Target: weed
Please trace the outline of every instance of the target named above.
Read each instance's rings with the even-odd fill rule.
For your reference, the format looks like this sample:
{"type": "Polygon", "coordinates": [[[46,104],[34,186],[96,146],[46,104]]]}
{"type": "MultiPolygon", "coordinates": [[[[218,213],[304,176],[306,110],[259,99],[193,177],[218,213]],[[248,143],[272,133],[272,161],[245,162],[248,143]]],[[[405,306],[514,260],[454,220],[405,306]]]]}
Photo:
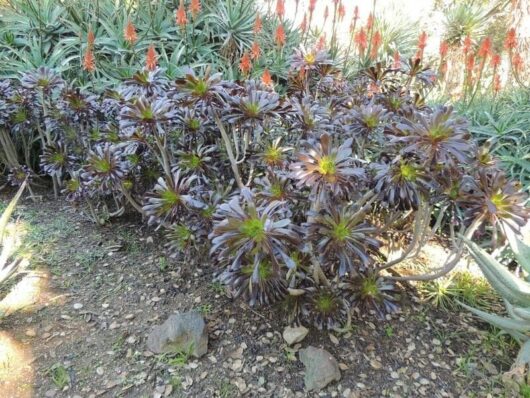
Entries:
{"type": "Polygon", "coordinates": [[[220,398],[229,398],[236,397],[237,395],[236,387],[228,381],[226,380],[225,380],[220,383],[218,393],[220,398]]]}
{"type": "Polygon", "coordinates": [[[62,365],[58,363],[52,366],[49,370],[53,383],[60,389],[62,389],[70,383],[70,378],[67,369],[62,365]]]}
{"type": "Polygon", "coordinates": [[[523,398],[530,398],[530,386],[526,384],[520,386],[520,393],[523,398]]]}
{"type": "Polygon", "coordinates": [[[169,265],[169,263],[166,257],[160,257],[158,260],[159,266],[159,270],[163,273],[168,269],[169,265]]]}
{"type": "Polygon", "coordinates": [[[204,304],[199,307],[198,306],[198,311],[203,315],[205,316],[211,313],[212,311],[212,305],[210,304],[204,304]]]}
{"type": "Polygon", "coordinates": [[[180,390],[182,387],[182,378],[178,375],[173,375],[170,380],[169,383],[173,388],[176,391],[180,390]]]}
{"type": "Polygon", "coordinates": [[[220,282],[219,281],[215,281],[209,284],[210,288],[216,293],[219,294],[223,294],[225,293],[225,289],[224,285],[220,282]]]}
{"type": "Polygon", "coordinates": [[[467,377],[471,375],[472,371],[476,366],[475,349],[471,349],[456,360],[457,367],[457,371],[467,377]]]}
{"type": "Polygon", "coordinates": [[[392,326],[389,325],[385,327],[385,332],[386,336],[390,338],[391,337],[394,335],[394,331],[392,326]]]}
{"type": "Polygon", "coordinates": [[[158,358],[158,362],[164,363],[170,366],[175,366],[180,367],[186,365],[190,358],[192,354],[193,350],[193,345],[192,343],[186,351],[173,352],[161,354],[158,358]]]}

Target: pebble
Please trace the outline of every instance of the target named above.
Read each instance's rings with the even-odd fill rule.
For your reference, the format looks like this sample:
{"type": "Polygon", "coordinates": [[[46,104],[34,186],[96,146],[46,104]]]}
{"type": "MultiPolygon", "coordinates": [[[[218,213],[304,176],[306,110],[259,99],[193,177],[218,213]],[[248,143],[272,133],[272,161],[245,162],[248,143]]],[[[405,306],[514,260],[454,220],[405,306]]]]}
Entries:
{"type": "Polygon", "coordinates": [[[74,305],[73,303],[73,307],[75,310],[79,310],[83,308],[83,304],[81,303],[75,303],[74,305]]]}

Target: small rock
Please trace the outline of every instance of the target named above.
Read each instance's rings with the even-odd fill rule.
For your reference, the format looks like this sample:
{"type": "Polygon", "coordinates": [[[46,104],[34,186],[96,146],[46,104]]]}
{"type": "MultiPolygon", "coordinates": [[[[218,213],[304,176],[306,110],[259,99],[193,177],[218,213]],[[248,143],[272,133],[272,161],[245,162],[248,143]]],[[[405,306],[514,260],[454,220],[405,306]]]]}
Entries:
{"type": "Polygon", "coordinates": [[[96,373],[100,376],[102,376],[104,373],[104,369],[101,367],[97,367],[96,369],[96,373]]]}
{"type": "Polygon", "coordinates": [[[75,303],[73,306],[73,307],[75,310],[79,310],[83,308],[83,304],[81,303],[75,303]]]}
{"type": "Polygon", "coordinates": [[[299,351],[299,356],[300,360],[305,366],[305,375],[304,379],[305,387],[308,391],[315,390],[319,390],[323,388],[331,382],[340,380],[341,375],[338,363],[334,357],[330,353],[325,350],[311,346],[308,347],[299,351]]]}
{"type": "Polygon", "coordinates": [[[161,325],[155,326],[149,335],[147,341],[147,346],[150,351],[157,354],[167,352],[188,352],[191,348],[191,354],[196,357],[200,357],[207,353],[208,337],[206,325],[202,316],[197,312],[192,312],[194,311],[172,315],[161,325]]]}
{"type": "Polygon", "coordinates": [[[25,334],[30,337],[35,337],[37,334],[35,330],[36,329],[31,328],[26,330],[25,334]]]}
{"type": "Polygon", "coordinates": [[[289,326],[284,329],[283,334],[283,338],[288,345],[292,345],[301,342],[307,335],[309,331],[308,329],[303,326],[295,327],[289,327],[289,326]]]}
{"type": "Polygon", "coordinates": [[[45,392],[45,397],[47,398],[51,398],[55,397],[56,393],[57,395],[57,390],[53,389],[49,390],[45,392]]]}

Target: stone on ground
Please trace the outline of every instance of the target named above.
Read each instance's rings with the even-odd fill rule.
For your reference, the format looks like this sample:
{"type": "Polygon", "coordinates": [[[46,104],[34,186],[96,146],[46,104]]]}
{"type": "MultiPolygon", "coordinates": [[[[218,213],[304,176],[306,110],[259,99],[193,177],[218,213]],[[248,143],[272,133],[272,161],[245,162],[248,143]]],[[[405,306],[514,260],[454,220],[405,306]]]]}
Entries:
{"type": "Polygon", "coordinates": [[[161,325],[155,326],[149,335],[147,341],[148,350],[156,354],[172,352],[188,352],[195,357],[200,357],[207,353],[208,339],[207,328],[203,318],[198,312],[191,312],[181,313],[172,315],[161,325]]]}
{"type": "Polygon", "coordinates": [[[283,334],[283,338],[288,345],[292,345],[300,342],[306,337],[308,333],[308,329],[303,326],[293,327],[289,327],[289,326],[284,329],[283,334]]]}
{"type": "Polygon", "coordinates": [[[315,390],[319,390],[325,387],[331,382],[340,380],[341,374],[337,360],[326,350],[310,346],[299,351],[299,356],[300,360],[305,366],[305,375],[304,379],[305,387],[308,391],[315,390]]]}

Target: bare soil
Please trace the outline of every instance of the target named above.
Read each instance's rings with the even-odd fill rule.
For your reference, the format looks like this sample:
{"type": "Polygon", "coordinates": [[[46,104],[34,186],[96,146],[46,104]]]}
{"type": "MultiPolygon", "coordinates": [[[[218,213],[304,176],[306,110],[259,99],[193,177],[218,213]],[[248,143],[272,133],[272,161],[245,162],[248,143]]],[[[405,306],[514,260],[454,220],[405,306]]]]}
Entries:
{"type": "Polygon", "coordinates": [[[353,321],[353,328],[341,334],[318,331],[313,328],[299,347],[288,348],[280,335],[286,323],[278,308],[249,308],[246,304],[228,297],[222,287],[211,281],[214,271],[206,255],[186,262],[168,258],[163,246],[164,240],[137,217],[122,218],[102,227],[89,223],[60,200],[45,197],[42,202],[23,201],[17,210],[18,224],[24,232],[21,254],[28,259],[28,266],[0,289],[0,363],[0,398],[50,397],[301,397],[312,396],[337,397],[507,397],[498,376],[509,368],[516,347],[510,340],[490,330],[467,313],[442,311],[422,302],[414,291],[404,291],[401,313],[381,322],[369,315],[353,321]],[[208,324],[210,341],[207,355],[200,359],[178,356],[157,356],[147,351],[145,342],[151,327],[161,323],[173,312],[200,309],[208,324]],[[308,345],[323,347],[334,355],[342,368],[342,379],[317,394],[304,392],[303,366],[297,359],[297,350],[308,345]]]}

